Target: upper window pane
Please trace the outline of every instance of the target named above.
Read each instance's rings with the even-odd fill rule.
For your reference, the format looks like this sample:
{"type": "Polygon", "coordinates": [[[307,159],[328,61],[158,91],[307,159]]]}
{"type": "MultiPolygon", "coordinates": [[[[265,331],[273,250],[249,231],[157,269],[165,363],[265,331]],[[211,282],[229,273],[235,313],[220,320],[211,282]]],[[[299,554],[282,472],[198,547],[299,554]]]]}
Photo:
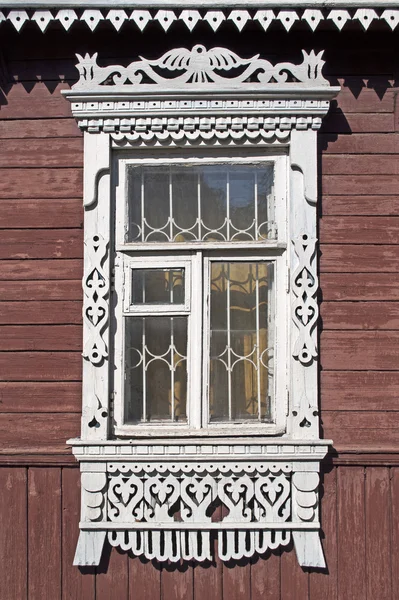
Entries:
{"type": "Polygon", "coordinates": [[[127,242],[155,243],[164,242],[203,242],[260,241],[276,238],[276,227],[274,221],[274,163],[266,163],[262,165],[247,165],[161,166],[128,166],[128,224],[126,238],[127,242]]]}
{"type": "Polygon", "coordinates": [[[184,269],[179,268],[173,269],[160,269],[133,269],[132,274],[132,298],[133,304],[184,304],[184,269]]]}

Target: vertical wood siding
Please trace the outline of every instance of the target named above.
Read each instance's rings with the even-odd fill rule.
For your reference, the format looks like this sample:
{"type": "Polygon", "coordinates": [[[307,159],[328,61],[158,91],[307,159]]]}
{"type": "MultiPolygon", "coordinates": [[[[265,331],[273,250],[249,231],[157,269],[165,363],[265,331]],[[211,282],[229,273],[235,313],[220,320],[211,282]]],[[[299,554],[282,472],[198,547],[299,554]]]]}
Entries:
{"type": "Polygon", "coordinates": [[[0,497],[2,509],[2,534],[0,538],[0,562],[7,565],[0,579],[0,598],[7,600],[59,600],[100,600],[115,598],[123,600],[211,600],[375,600],[396,600],[399,587],[398,555],[399,535],[397,520],[394,516],[399,504],[399,468],[341,466],[332,468],[324,475],[324,493],[322,507],[323,544],[329,572],[309,572],[298,567],[294,551],[273,554],[236,565],[228,564],[160,566],[108,548],[101,565],[97,569],[71,567],[77,538],[79,515],[79,470],[74,467],[4,467],[0,468],[0,497]]]}
{"type": "Polygon", "coordinates": [[[154,25],[153,36],[122,30],[119,35],[108,30],[40,33],[26,24],[22,34],[3,29],[3,93],[0,104],[0,525],[0,600],[180,600],[396,600],[399,596],[399,434],[398,424],[399,366],[399,105],[397,99],[397,34],[357,31],[302,33],[271,32],[223,30],[214,35],[200,25],[196,42],[187,31],[160,35],[154,25]],[[325,122],[320,137],[320,279],[322,292],[320,349],[321,353],[320,391],[323,435],[334,440],[334,453],[323,472],[322,525],[328,572],[309,572],[299,567],[293,550],[234,564],[162,566],[108,550],[100,567],[94,570],[72,567],[79,522],[79,472],[65,440],[80,434],[81,378],[82,175],[83,147],[81,135],[60,92],[76,77],[73,54],[82,50],[115,56],[154,55],[154,38],[165,51],[178,43],[188,47],[208,39],[208,45],[229,45],[245,56],[261,51],[273,55],[303,48],[326,48],[328,75],[344,87],[325,122]]]}

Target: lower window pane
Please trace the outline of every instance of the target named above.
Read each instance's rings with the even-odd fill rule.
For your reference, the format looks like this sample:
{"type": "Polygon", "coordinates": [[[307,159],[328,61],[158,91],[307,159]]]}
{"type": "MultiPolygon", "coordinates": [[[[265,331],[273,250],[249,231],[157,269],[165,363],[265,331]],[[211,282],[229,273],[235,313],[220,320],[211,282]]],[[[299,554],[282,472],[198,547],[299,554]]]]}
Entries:
{"type": "Polygon", "coordinates": [[[125,424],[162,421],[179,422],[186,422],[187,374],[187,317],[154,317],[125,317],[125,424]]]}
{"type": "Polygon", "coordinates": [[[210,422],[225,422],[264,421],[271,419],[271,401],[273,390],[274,320],[273,298],[274,288],[274,264],[270,262],[241,262],[211,262],[210,327],[210,371],[209,378],[210,422]]]}

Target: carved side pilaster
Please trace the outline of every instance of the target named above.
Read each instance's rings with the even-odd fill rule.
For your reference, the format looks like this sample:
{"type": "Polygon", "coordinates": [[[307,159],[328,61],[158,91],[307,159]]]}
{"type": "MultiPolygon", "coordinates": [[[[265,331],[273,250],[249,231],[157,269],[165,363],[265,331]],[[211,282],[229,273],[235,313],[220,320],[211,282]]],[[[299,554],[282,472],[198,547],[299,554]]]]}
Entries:
{"type": "Polygon", "coordinates": [[[85,134],[85,166],[84,189],[85,224],[84,265],[83,286],[84,296],[83,319],[83,402],[81,435],[83,439],[106,440],[108,434],[109,412],[109,317],[110,285],[110,260],[109,251],[110,229],[110,177],[109,173],[110,157],[110,140],[108,134],[85,134]]]}
{"type": "Polygon", "coordinates": [[[84,343],[83,357],[88,359],[93,365],[97,365],[101,363],[103,359],[108,358],[108,346],[103,334],[104,329],[108,326],[109,316],[109,294],[110,288],[109,275],[104,268],[104,264],[108,256],[108,241],[99,233],[85,239],[85,253],[87,258],[86,267],[88,272],[83,279],[84,300],[83,315],[85,323],[87,327],[84,343]]]}

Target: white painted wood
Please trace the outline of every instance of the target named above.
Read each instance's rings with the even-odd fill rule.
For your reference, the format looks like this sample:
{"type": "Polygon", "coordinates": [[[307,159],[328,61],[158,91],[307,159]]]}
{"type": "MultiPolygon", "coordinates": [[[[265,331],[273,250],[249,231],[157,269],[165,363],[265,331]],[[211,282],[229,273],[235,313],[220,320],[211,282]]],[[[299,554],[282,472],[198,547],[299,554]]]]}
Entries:
{"type": "Polygon", "coordinates": [[[257,20],[266,32],[272,22],[275,18],[275,14],[274,14],[273,10],[258,10],[254,16],[254,20],[257,20]]]}
{"type": "Polygon", "coordinates": [[[375,10],[373,9],[367,9],[363,8],[365,9],[358,9],[354,15],[354,19],[358,19],[362,25],[365,31],[366,30],[367,30],[371,24],[374,19],[378,19],[379,18],[375,10]]]}
{"type": "Polygon", "coordinates": [[[232,20],[236,26],[239,31],[241,31],[244,27],[246,25],[247,21],[251,19],[251,17],[248,11],[246,10],[232,10],[228,17],[228,20],[232,20]]]}
{"type": "MultiPolygon", "coordinates": [[[[370,7],[375,7],[376,3],[375,0],[266,0],[200,0],[184,0],[184,5],[190,7],[198,8],[198,6],[209,7],[243,7],[250,8],[273,7],[280,6],[292,8],[302,8],[313,7],[324,8],[343,7],[347,8],[370,7]]],[[[1,5],[5,7],[21,6],[28,7],[46,6],[53,7],[73,6],[81,8],[82,4],[81,0],[1,0],[1,5]]],[[[166,6],[175,7],[180,3],[175,0],[146,0],[146,6],[150,7],[161,8],[166,6]]],[[[104,7],[109,8],[109,2],[106,0],[85,0],[83,7],[104,7]]],[[[144,4],[142,0],[118,0],[116,4],[121,7],[140,7],[144,4]]],[[[382,0],[381,5],[388,8],[399,6],[399,0],[382,0]]]]}
{"type": "Polygon", "coordinates": [[[8,13],[7,18],[14,26],[17,31],[20,31],[26,21],[29,20],[29,17],[26,11],[27,10],[12,10],[8,13]]]}
{"type": "Polygon", "coordinates": [[[110,262],[109,252],[110,224],[110,144],[109,135],[103,133],[96,135],[85,133],[84,138],[84,202],[85,210],[84,221],[86,248],[84,255],[84,268],[83,287],[85,294],[84,306],[83,341],[84,352],[83,367],[83,397],[82,436],[87,439],[107,439],[109,416],[109,367],[108,360],[109,338],[109,316],[110,262]],[[96,290],[95,281],[102,287],[96,290]],[[96,296],[91,294],[96,291],[96,296]]]}
{"type": "Polygon", "coordinates": [[[302,16],[302,20],[305,20],[314,32],[317,28],[319,24],[324,18],[323,13],[321,10],[317,9],[306,9],[303,14],[302,16]]]}
{"type": "Polygon", "coordinates": [[[342,30],[347,21],[351,19],[351,18],[350,14],[348,10],[343,9],[341,10],[331,10],[327,18],[332,20],[336,26],[339,30],[342,30]]]}
{"type": "Polygon", "coordinates": [[[101,558],[106,535],[106,531],[92,531],[80,530],[79,538],[73,563],[74,566],[98,566],[100,562],[101,558]]]}
{"type": "Polygon", "coordinates": [[[80,18],[81,20],[85,21],[89,28],[93,31],[95,30],[100,21],[104,19],[103,15],[101,11],[97,9],[92,9],[90,10],[85,10],[80,18]]]}
{"type": "Polygon", "coordinates": [[[118,9],[120,10],[113,9],[113,10],[108,11],[106,19],[112,22],[112,23],[117,31],[119,31],[126,19],[128,18],[126,12],[123,10],[118,9]]]}
{"type": "Polygon", "coordinates": [[[54,18],[52,14],[49,10],[37,10],[33,15],[31,19],[31,20],[36,21],[37,25],[38,25],[42,32],[45,32],[49,24],[54,18]]]}
{"type": "Polygon", "coordinates": [[[152,18],[151,13],[147,10],[133,10],[132,15],[131,13],[130,19],[134,21],[141,31],[143,31],[147,25],[150,20],[152,20],[152,18]]]}
{"type": "Polygon", "coordinates": [[[297,15],[296,11],[291,10],[287,10],[283,11],[280,10],[277,16],[277,18],[283,25],[287,32],[288,31],[289,31],[296,21],[299,20],[298,13],[297,15]]]}
{"type": "Polygon", "coordinates": [[[63,25],[64,29],[68,31],[72,25],[74,21],[78,19],[77,15],[75,11],[71,9],[62,9],[57,12],[57,14],[55,18],[60,21],[61,24],[63,25]]]}
{"type": "Polygon", "coordinates": [[[326,564],[319,534],[317,531],[294,531],[292,533],[293,540],[298,562],[302,567],[315,568],[326,568],[326,564]]]}
{"type": "Polygon", "coordinates": [[[213,31],[217,31],[221,24],[226,18],[223,12],[222,11],[218,11],[212,10],[214,11],[207,11],[204,17],[203,17],[209,24],[213,30],[213,31]]]}
{"type": "Polygon", "coordinates": [[[190,31],[192,31],[198,22],[198,21],[202,19],[200,12],[197,10],[183,10],[180,14],[178,18],[184,22],[190,31]]]}
{"type": "Polygon", "coordinates": [[[399,22],[399,10],[384,10],[380,18],[386,21],[393,31],[396,28],[399,22]]]}
{"type": "Polygon", "coordinates": [[[167,31],[172,24],[177,18],[174,11],[168,10],[159,10],[156,14],[154,18],[156,20],[160,23],[165,32],[167,31]]]}
{"type": "MultiPolygon", "coordinates": [[[[205,46],[198,44],[189,49],[176,48],[167,52],[156,60],[141,58],[124,67],[120,65],[101,67],[96,63],[98,54],[81,56],[77,55],[78,61],[77,68],[80,75],[79,81],[73,86],[72,90],[105,92],[112,85],[114,94],[121,86],[123,90],[147,91],[155,95],[160,87],[164,92],[170,90],[187,92],[190,88],[194,91],[224,91],[224,89],[245,90],[249,88],[261,89],[265,86],[272,85],[271,90],[277,84],[289,88],[295,88],[288,79],[287,73],[301,83],[303,88],[329,87],[329,82],[322,76],[323,59],[323,51],[318,53],[302,50],[303,60],[302,64],[280,63],[273,66],[268,60],[262,59],[257,55],[250,58],[243,58],[226,48],[217,47],[208,50],[205,46]],[[143,71],[153,81],[150,85],[141,83],[143,71]],[[229,78],[229,71],[241,68],[242,73],[229,78]],[[256,82],[246,83],[249,77],[256,73],[256,82]],[[160,75],[159,70],[169,71],[173,77],[160,75]]],[[[280,11],[278,17],[288,31],[298,17],[293,11],[280,11]]],[[[225,15],[217,11],[209,11],[204,18],[214,27],[219,26],[219,18],[225,15]]],[[[159,11],[157,15],[165,29],[171,25],[169,11],[159,11]]],[[[93,16],[86,19],[90,26],[91,18],[95,19],[93,10],[93,16]]],[[[84,12],[82,19],[88,11],[84,12]]]]}

